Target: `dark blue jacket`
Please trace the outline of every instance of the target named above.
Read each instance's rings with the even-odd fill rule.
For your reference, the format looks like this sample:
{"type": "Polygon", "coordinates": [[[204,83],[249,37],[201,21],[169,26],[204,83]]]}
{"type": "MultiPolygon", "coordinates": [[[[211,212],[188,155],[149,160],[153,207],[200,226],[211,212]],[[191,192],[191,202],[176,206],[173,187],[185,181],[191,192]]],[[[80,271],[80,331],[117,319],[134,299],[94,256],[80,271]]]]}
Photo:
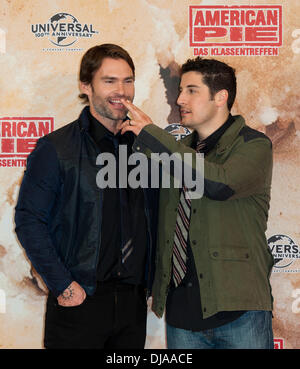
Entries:
{"type": "MultiPolygon", "coordinates": [[[[16,233],[30,260],[37,271],[41,276],[49,289],[57,296],[74,280],[80,284],[90,296],[96,288],[96,273],[99,255],[101,235],[102,206],[103,190],[97,187],[96,176],[100,168],[96,163],[96,158],[100,152],[88,132],[89,122],[86,106],[77,120],[49,134],[38,140],[36,147],[27,159],[27,166],[21,186],[15,214],[16,233]]],[[[149,292],[152,286],[157,223],[158,190],[152,189],[145,189],[145,211],[148,228],[148,256],[146,266],[146,277],[149,292]]]]}

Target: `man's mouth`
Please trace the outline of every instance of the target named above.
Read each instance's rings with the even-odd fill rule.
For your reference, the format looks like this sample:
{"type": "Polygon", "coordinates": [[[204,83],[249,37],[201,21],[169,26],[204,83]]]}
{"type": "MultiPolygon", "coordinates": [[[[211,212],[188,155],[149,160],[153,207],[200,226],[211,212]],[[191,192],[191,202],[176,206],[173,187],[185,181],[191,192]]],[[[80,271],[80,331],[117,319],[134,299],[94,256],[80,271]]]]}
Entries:
{"type": "Polygon", "coordinates": [[[186,116],[186,115],[191,113],[191,111],[184,109],[180,109],[180,112],[181,116],[186,116]]]}
{"type": "Polygon", "coordinates": [[[125,107],[122,103],[120,99],[116,98],[111,98],[108,100],[111,105],[115,108],[120,109],[125,109],[125,107]]]}

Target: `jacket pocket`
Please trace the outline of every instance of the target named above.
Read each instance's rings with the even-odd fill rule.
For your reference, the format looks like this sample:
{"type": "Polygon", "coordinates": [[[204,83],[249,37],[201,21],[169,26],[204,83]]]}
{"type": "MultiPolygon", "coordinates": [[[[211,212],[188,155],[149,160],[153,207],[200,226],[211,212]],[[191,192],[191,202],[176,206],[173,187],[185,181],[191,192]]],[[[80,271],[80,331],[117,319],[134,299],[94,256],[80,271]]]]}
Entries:
{"type": "Polygon", "coordinates": [[[250,252],[248,248],[242,247],[235,245],[223,245],[221,248],[220,246],[214,247],[212,246],[209,251],[210,255],[211,258],[215,260],[219,260],[238,261],[244,261],[246,262],[250,260],[250,252]]]}
{"type": "Polygon", "coordinates": [[[257,290],[260,288],[258,278],[256,274],[256,267],[252,261],[253,257],[249,248],[234,244],[219,244],[214,247],[213,244],[209,251],[212,276],[212,284],[217,302],[220,311],[225,310],[243,310],[248,309],[256,304],[259,304],[259,298],[257,290]]]}

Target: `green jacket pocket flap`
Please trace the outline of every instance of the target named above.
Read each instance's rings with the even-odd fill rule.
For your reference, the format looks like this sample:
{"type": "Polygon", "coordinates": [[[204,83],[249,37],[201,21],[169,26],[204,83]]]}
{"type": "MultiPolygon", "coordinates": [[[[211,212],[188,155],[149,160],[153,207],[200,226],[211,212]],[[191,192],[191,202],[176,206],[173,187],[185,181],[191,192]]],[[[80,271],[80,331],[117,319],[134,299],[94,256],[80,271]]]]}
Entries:
{"type": "Polygon", "coordinates": [[[248,261],[250,258],[250,254],[248,248],[233,246],[227,245],[221,248],[220,247],[216,248],[212,248],[210,251],[210,255],[212,259],[219,260],[229,260],[244,261],[248,261]]]}

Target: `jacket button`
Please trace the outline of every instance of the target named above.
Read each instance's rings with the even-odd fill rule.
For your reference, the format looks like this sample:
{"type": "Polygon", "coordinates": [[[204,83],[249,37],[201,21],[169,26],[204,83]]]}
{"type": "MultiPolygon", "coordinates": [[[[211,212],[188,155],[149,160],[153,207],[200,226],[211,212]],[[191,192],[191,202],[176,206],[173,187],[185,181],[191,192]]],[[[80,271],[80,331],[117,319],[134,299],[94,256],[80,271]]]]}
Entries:
{"type": "Polygon", "coordinates": [[[191,242],[195,245],[198,243],[196,242],[198,241],[194,240],[191,242]]]}
{"type": "Polygon", "coordinates": [[[218,252],[214,252],[213,255],[214,257],[218,257],[219,253],[218,252]]]}
{"type": "Polygon", "coordinates": [[[168,240],[166,240],[166,242],[168,245],[170,241],[168,240]]]}

